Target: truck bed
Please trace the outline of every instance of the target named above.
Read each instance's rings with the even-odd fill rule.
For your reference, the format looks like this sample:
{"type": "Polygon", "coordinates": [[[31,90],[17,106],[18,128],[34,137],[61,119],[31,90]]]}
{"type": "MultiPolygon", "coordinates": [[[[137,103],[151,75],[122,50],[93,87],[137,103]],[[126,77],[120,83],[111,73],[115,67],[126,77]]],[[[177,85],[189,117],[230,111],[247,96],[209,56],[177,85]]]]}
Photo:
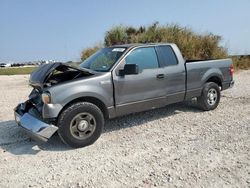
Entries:
{"type": "Polygon", "coordinates": [[[222,86],[226,84],[226,83],[230,83],[233,79],[231,75],[230,76],[229,68],[232,63],[232,59],[217,59],[215,60],[190,60],[186,61],[185,66],[187,74],[186,75],[186,99],[188,99],[196,96],[200,96],[204,83],[207,82],[207,78],[211,78],[218,79],[221,81],[220,86],[222,90],[226,88],[222,86]]]}

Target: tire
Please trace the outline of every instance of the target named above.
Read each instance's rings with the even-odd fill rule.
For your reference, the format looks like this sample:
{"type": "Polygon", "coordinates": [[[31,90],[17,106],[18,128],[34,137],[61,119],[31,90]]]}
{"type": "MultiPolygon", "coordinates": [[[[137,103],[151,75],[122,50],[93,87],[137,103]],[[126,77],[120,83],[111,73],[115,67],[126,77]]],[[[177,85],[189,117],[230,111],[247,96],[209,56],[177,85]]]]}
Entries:
{"type": "Polygon", "coordinates": [[[93,144],[100,136],[102,132],[104,125],[104,117],[102,111],[95,105],[91,103],[87,102],[79,102],[73,104],[64,110],[60,115],[57,122],[58,128],[58,132],[59,136],[63,142],[71,147],[75,148],[84,147],[93,144]]]}
{"type": "Polygon", "coordinates": [[[204,85],[200,98],[199,96],[197,100],[200,108],[205,111],[214,110],[218,105],[220,101],[220,96],[221,96],[220,92],[220,88],[219,87],[216,83],[212,82],[209,82],[204,85]]]}

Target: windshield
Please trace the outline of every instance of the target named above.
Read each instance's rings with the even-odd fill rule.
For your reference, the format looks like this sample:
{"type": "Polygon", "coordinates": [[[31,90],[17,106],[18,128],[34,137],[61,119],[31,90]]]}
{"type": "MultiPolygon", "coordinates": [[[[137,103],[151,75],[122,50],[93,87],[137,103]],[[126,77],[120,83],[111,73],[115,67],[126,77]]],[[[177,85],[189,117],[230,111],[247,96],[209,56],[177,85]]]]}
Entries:
{"type": "Polygon", "coordinates": [[[113,65],[121,56],[124,52],[125,52],[126,48],[116,48],[112,47],[114,48],[104,48],[98,51],[94,54],[81,63],[80,66],[81,68],[85,68],[90,69],[95,71],[104,72],[108,72],[113,65]]]}

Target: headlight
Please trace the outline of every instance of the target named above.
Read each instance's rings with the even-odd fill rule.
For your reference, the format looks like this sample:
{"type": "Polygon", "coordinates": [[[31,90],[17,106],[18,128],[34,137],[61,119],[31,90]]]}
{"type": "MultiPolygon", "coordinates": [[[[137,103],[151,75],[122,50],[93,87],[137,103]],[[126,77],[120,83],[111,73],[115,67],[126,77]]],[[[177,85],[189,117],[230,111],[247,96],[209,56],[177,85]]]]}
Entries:
{"type": "Polygon", "coordinates": [[[51,102],[51,97],[49,93],[48,92],[44,92],[43,94],[42,92],[42,99],[43,103],[48,104],[51,102]]]}

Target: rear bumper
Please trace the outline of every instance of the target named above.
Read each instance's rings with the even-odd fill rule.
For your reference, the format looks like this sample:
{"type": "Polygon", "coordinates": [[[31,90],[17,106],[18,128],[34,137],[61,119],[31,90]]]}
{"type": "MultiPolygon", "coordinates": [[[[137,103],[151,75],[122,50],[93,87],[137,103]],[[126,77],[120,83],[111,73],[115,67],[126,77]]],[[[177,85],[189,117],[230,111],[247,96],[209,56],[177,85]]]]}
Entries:
{"type": "Polygon", "coordinates": [[[26,103],[21,103],[23,104],[19,104],[14,110],[14,114],[16,123],[22,128],[23,128],[28,135],[35,140],[40,141],[46,142],[57,130],[59,128],[51,124],[48,124],[34,116],[22,109],[25,104],[26,103]]]}
{"type": "Polygon", "coordinates": [[[224,82],[222,85],[222,90],[229,89],[227,88],[232,88],[234,85],[234,80],[228,82],[224,82]]]}
{"type": "Polygon", "coordinates": [[[234,85],[234,81],[231,81],[230,83],[230,87],[231,89],[234,85]]]}

